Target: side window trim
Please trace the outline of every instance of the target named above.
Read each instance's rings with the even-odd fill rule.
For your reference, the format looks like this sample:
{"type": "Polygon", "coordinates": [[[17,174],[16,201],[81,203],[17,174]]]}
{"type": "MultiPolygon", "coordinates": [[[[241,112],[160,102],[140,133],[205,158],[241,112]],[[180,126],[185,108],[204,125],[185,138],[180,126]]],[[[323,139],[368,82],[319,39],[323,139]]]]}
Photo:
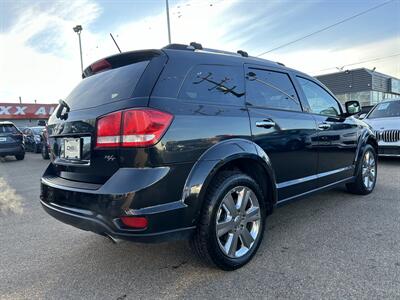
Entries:
{"type": "Polygon", "coordinates": [[[255,108],[259,108],[277,110],[287,111],[301,113],[308,112],[305,109],[304,105],[301,100],[297,85],[295,83],[290,73],[284,69],[258,65],[248,64],[244,64],[244,80],[246,92],[245,96],[246,98],[246,106],[249,106],[249,102],[247,100],[247,86],[246,81],[248,80],[247,75],[248,71],[252,69],[254,70],[258,70],[262,71],[279,73],[283,74],[287,76],[296,94],[297,98],[298,99],[294,98],[290,95],[283,91],[279,88],[271,84],[266,83],[258,79],[257,80],[259,83],[260,81],[264,84],[282,93],[287,96],[294,101],[299,105],[301,110],[299,111],[287,109],[279,108],[268,107],[256,105],[251,104],[250,106],[255,108]]]}
{"type": "MultiPolygon", "coordinates": [[[[343,111],[341,103],[340,103],[332,93],[322,86],[317,82],[311,79],[304,76],[298,75],[296,73],[295,77],[297,78],[301,78],[305,80],[307,80],[317,85],[318,86],[333,98],[336,102],[339,108],[340,112],[340,114],[336,117],[340,117],[341,114],[343,114],[343,111]]],[[[322,116],[327,116],[313,112],[306,96],[300,85],[300,88],[305,100],[310,108],[310,109],[308,112],[308,113],[317,115],[322,116]]],[[[332,116],[331,116],[329,117],[334,117],[332,116]]]]}
{"type": "MultiPolygon", "coordinates": [[[[257,78],[254,80],[270,87],[280,92],[288,97],[295,102],[299,104],[301,103],[295,98],[290,95],[278,87],[270,83],[264,81],[257,78]]],[[[289,74],[281,72],[278,72],[287,75],[288,75],[289,80],[291,81],[289,74]]],[[[276,72],[274,71],[270,70],[272,71],[270,72],[276,72]]],[[[269,70],[264,70],[267,71],[271,71],[269,70]]],[[[254,68],[250,68],[248,69],[252,69],[254,68]]]]}

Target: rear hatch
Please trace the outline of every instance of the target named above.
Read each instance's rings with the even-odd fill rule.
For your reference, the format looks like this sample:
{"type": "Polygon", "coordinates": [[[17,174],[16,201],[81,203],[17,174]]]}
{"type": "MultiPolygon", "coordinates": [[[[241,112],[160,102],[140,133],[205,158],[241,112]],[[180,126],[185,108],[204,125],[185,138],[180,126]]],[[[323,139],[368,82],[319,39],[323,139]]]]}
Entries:
{"type": "Polygon", "coordinates": [[[12,124],[2,123],[4,124],[0,124],[0,149],[4,149],[13,148],[20,146],[22,142],[23,138],[23,136],[21,132],[12,124]]]}
{"type": "Polygon", "coordinates": [[[120,168],[120,150],[117,146],[104,148],[96,146],[96,139],[98,122],[102,117],[111,113],[137,107],[147,107],[151,91],[167,59],[163,52],[156,50],[146,50],[123,53],[100,60],[87,67],[83,75],[84,79],[76,86],[64,101],[60,100],[60,103],[49,120],[48,129],[48,138],[53,166],[54,174],[65,179],[91,183],[103,183],[115,173],[120,168]]]}

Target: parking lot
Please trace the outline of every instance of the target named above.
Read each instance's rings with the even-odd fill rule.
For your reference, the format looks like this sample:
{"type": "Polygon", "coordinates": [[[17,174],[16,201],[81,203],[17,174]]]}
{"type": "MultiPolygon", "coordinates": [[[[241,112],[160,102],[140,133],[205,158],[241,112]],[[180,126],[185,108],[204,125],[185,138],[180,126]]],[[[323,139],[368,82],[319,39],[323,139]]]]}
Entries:
{"type": "MultiPolygon", "coordinates": [[[[0,214],[0,299],[43,298],[61,299],[76,298],[132,299],[149,298],[290,298],[294,299],[325,298],[400,298],[400,159],[381,159],[378,171],[378,181],[375,191],[370,195],[362,197],[348,194],[340,188],[280,207],[267,221],[267,231],[259,252],[249,264],[235,272],[226,272],[204,266],[191,252],[186,242],[149,245],[126,242],[114,244],[106,238],[65,225],[48,216],[41,208],[39,202],[39,178],[48,163],[37,154],[28,153],[22,162],[9,157],[0,162],[0,177],[12,188],[16,190],[17,197],[9,191],[7,197],[13,197],[22,204],[23,212],[0,214]]],[[[8,190],[3,188],[0,193],[8,190]]]]}

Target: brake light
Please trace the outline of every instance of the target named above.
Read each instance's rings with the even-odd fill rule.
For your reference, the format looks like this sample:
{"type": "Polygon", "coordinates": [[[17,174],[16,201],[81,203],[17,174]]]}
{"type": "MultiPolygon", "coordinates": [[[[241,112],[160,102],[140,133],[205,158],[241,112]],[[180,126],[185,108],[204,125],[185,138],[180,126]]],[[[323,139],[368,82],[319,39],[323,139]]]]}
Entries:
{"type": "Polygon", "coordinates": [[[97,131],[96,146],[97,148],[112,147],[116,147],[120,146],[125,147],[142,147],[151,146],[157,143],[161,138],[172,122],[173,116],[167,113],[152,109],[133,109],[123,111],[115,112],[102,117],[97,122],[97,131]]]}
{"type": "Polygon", "coordinates": [[[100,60],[92,64],[90,67],[93,73],[94,74],[95,74],[102,71],[108,70],[112,68],[112,66],[107,60],[103,59],[104,60],[100,60]]]}
{"type": "Polygon", "coordinates": [[[123,115],[122,146],[126,147],[135,146],[147,146],[152,145],[159,141],[159,140],[169,126],[172,120],[172,115],[155,110],[149,110],[133,110],[125,111],[123,115]]]}
{"type": "Polygon", "coordinates": [[[134,228],[138,228],[143,229],[147,227],[148,226],[148,222],[147,218],[143,217],[129,217],[125,216],[120,218],[123,224],[126,226],[134,228]]]}
{"type": "Polygon", "coordinates": [[[96,147],[116,147],[120,145],[120,134],[121,122],[122,112],[116,112],[107,115],[101,118],[97,122],[97,132],[96,147]]]}

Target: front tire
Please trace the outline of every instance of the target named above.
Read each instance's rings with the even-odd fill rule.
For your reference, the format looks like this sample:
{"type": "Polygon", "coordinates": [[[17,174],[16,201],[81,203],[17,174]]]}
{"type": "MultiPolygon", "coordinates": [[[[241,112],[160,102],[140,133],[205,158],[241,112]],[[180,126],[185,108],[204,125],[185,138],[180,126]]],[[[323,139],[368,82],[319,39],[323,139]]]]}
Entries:
{"type": "Polygon", "coordinates": [[[224,171],[217,175],[217,176],[210,185],[206,194],[202,211],[196,233],[191,241],[192,247],[199,256],[204,260],[224,270],[234,270],[241,267],[250,261],[255,254],[262,240],[264,231],[265,224],[266,210],[263,195],[259,186],[252,178],[247,175],[237,171],[224,171]]]}
{"type": "Polygon", "coordinates": [[[18,160],[24,160],[25,154],[17,154],[19,155],[15,155],[15,158],[18,160]]]}
{"type": "Polygon", "coordinates": [[[355,181],[347,184],[346,185],[347,190],[351,193],[361,195],[366,195],[372,192],[376,184],[377,176],[377,155],[375,149],[371,145],[367,144],[364,149],[359,165],[356,176],[355,181]]]}
{"type": "Polygon", "coordinates": [[[36,153],[40,153],[41,151],[41,145],[39,144],[35,144],[33,152],[36,153]]]}
{"type": "Polygon", "coordinates": [[[42,157],[45,161],[46,160],[50,158],[49,155],[48,149],[46,144],[43,144],[42,147],[42,152],[41,150],[42,157]]]}

